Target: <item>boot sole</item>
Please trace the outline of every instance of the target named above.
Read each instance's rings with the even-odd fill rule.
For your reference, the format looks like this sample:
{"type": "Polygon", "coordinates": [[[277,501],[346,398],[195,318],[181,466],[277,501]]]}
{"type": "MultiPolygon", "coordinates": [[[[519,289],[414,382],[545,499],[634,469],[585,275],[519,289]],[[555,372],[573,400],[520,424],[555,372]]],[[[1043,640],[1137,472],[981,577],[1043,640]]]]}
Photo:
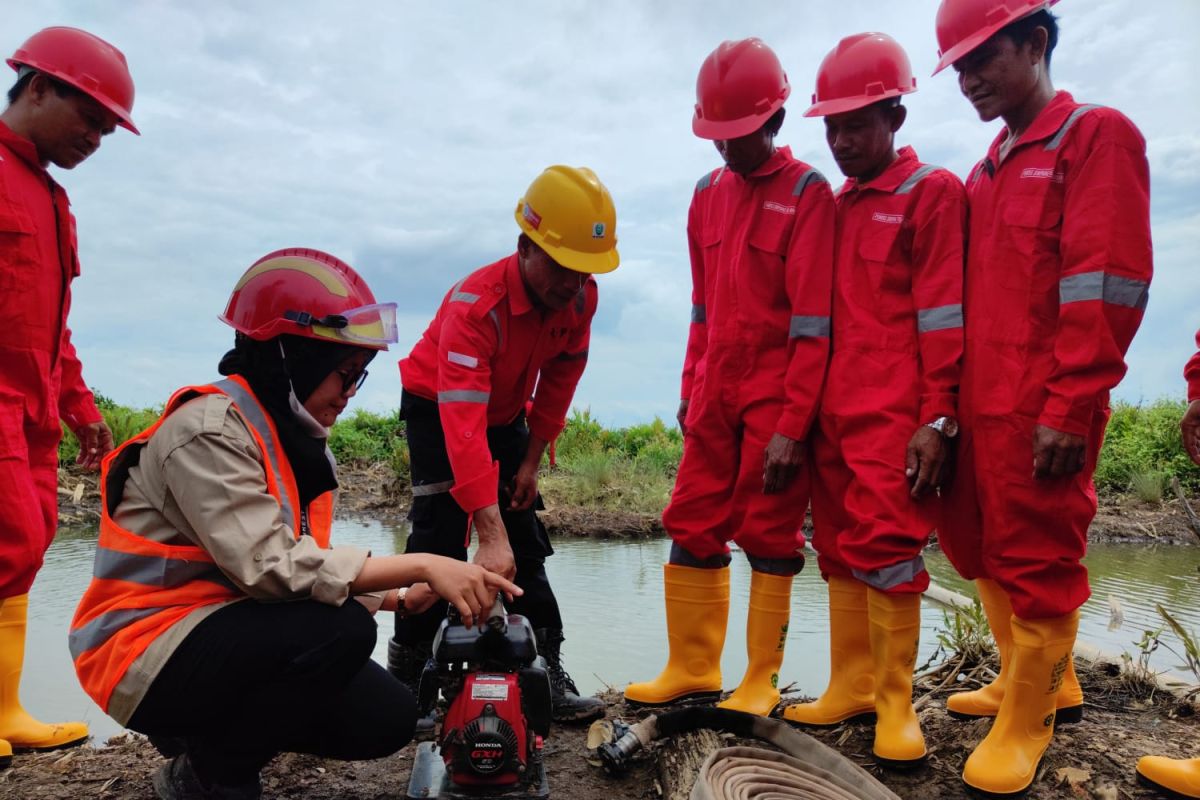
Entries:
{"type": "Polygon", "coordinates": [[[82,737],[62,743],[50,746],[40,747],[20,746],[10,741],[14,754],[32,754],[49,752],[76,747],[82,745],[90,739],[90,733],[82,737]]]}
{"type": "Polygon", "coordinates": [[[1172,800],[1193,800],[1197,795],[1190,795],[1181,793],[1160,784],[1147,777],[1138,771],[1136,774],[1138,785],[1155,790],[1163,796],[1172,800]]]}
{"type": "Polygon", "coordinates": [[[900,772],[905,772],[914,770],[926,764],[928,756],[928,751],[927,753],[916,759],[908,760],[897,760],[884,758],[876,754],[872,753],[872,758],[881,766],[885,768],[900,772]]]}
{"type": "MultiPolygon", "coordinates": [[[[1081,722],[1084,716],[1083,705],[1057,709],[1055,713],[1055,725],[1061,725],[1076,724],[1081,722]]],[[[996,714],[973,714],[947,709],[948,715],[955,719],[967,721],[982,719],[994,719],[996,714]]]]}
{"type": "Polygon", "coordinates": [[[691,705],[708,704],[721,699],[722,692],[718,690],[709,692],[696,692],[687,694],[661,701],[651,702],[634,700],[626,697],[624,702],[634,707],[658,708],[675,705],[691,705]]]}
{"type": "Polygon", "coordinates": [[[875,711],[862,711],[834,721],[824,722],[812,722],[795,720],[784,716],[783,719],[792,725],[804,728],[823,729],[829,729],[837,727],[844,724],[860,724],[875,723],[877,718],[875,711]]]}

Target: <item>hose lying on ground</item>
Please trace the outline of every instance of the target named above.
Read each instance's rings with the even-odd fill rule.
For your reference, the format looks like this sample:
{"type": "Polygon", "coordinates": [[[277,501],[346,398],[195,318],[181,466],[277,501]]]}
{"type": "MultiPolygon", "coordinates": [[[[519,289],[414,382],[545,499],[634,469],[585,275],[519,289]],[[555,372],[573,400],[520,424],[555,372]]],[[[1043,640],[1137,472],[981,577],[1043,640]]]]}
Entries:
{"type": "Polygon", "coordinates": [[[897,796],[858,765],[815,739],[794,729],[784,721],[726,709],[706,707],[693,707],[650,716],[632,726],[615,740],[600,746],[600,759],[608,771],[618,773],[626,769],[633,755],[656,739],[705,728],[770,742],[784,753],[749,747],[731,747],[712,752],[703,764],[691,794],[692,800],[745,800],[762,795],[799,800],[900,800],[897,796]]]}

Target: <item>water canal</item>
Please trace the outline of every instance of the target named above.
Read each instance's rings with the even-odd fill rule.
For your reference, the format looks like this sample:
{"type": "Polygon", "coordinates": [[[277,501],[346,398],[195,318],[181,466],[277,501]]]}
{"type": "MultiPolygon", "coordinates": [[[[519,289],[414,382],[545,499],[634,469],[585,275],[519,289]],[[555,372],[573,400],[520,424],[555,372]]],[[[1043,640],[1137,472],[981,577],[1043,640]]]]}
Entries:
{"type": "MultiPolygon", "coordinates": [[[[665,661],[665,625],[662,606],[661,566],[670,547],[666,539],[642,540],[559,538],[554,543],[557,553],[547,563],[567,623],[566,664],[583,694],[652,677],[665,661]]],[[[1162,627],[1154,605],[1160,602],[1189,629],[1200,634],[1200,546],[1110,544],[1091,546],[1086,562],[1092,577],[1093,597],[1083,609],[1080,637],[1110,652],[1137,652],[1134,643],[1145,629],[1162,627]],[[1124,613],[1124,625],[1110,632],[1110,596],[1115,597],[1124,613]]],[[[70,662],[66,638],[73,609],[90,576],[96,536],[95,529],[63,529],[52,546],[31,594],[30,625],[22,697],[30,711],[47,720],[84,719],[91,725],[98,744],[121,730],[80,690],[70,662]]],[[[792,620],[781,681],[810,696],[822,692],[828,678],[826,593],[813,559],[794,584],[792,620]]],[[[744,625],[749,587],[749,567],[739,554],[733,561],[730,625],[722,666],[727,690],[735,686],[745,666],[744,625]]],[[[377,554],[402,552],[406,529],[372,521],[342,521],[335,524],[334,541],[367,547],[377,554]]],[[[971,588],[956,575],[939,551],[926,555],[934,581],[968,595],[971,588]]],[[[936,649],[936,631],[944,625],[942,610],[926,602],[919,664],[936,649]]],[[[381,632],[374,656],[383,664],[386,660],[386,639],[392,627],[391,613],[378,615],[381,632]]],[[[1157,670],[1176,669],[1179,660],[1161,648],[1150,661],[1157,670]]]]}

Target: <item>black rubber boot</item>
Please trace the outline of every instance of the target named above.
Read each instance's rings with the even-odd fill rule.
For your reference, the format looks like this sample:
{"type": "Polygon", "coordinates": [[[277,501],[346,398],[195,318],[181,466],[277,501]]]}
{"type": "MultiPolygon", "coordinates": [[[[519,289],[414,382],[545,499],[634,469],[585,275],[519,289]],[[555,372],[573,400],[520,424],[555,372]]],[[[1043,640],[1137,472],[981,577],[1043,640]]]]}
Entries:
{"type": "Polygon", "coordinates": [[[545,659],[551,687],[552,719],[557,722],[588,721],[604,716],[606,706],[598,697],[580,697],[577,687],[562,665],[561,656],[561,647],[564,637],[562,630],[538,629],[535,633],[537,640],[539,654],[545,659]]]}
{"type": "MultiPolygon", "coordinates": [[[[415,697],[419,697],[419,684],[424,667],[432,652],[432,642],[422,642],[411,645],[399,643],[393,636],[388,643],[388,659],[387,670],[398,680],[406,685],[415,697]]],[[[439,709],[435,706],[428,715],[418,718],[414,732],[414,741],[426,741],[434,738],[439,709]]]]}
{"type": "Polygon", "coordinates": [[[153,776],[153,786],[160,800],[261,800],[261,782],[257,779],[251,782],[234,786],[217,784],[204,785],[194,771],[186,753],[175,757],[160,768],[153,776]]]}

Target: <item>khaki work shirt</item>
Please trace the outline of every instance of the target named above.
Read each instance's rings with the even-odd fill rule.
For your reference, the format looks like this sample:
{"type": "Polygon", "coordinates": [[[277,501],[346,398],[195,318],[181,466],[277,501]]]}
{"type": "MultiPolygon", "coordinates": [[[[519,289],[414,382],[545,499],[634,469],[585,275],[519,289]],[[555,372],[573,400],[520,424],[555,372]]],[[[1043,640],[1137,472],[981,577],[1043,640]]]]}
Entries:
{"type": "MultiPolygon", "coordinates": [[[[232,399],[220,393],[193,398],[170,415],[143,448],[136,465],[131,468],[113,519],[120,527],[158,543],[200,546],[212,556],[220,570],[251,599],[273,601],[311,599],[339,607],[350,595],[349,585],[360,572],[370,552],[354,545],[323,549],[308,535],[297,539],[267,487],[263,469],[264,457],[244,421],[234,412],[232,399]]],[[[184,639],[203,619],[229,603],[201,607],[166,630],[134,661],[114,691],[108,711],[120,724],[126,724],[164,664],[184,639]]],[[[362,597],[364,604],[373,611],[379,609],[378,597],[362,597]]]]}

